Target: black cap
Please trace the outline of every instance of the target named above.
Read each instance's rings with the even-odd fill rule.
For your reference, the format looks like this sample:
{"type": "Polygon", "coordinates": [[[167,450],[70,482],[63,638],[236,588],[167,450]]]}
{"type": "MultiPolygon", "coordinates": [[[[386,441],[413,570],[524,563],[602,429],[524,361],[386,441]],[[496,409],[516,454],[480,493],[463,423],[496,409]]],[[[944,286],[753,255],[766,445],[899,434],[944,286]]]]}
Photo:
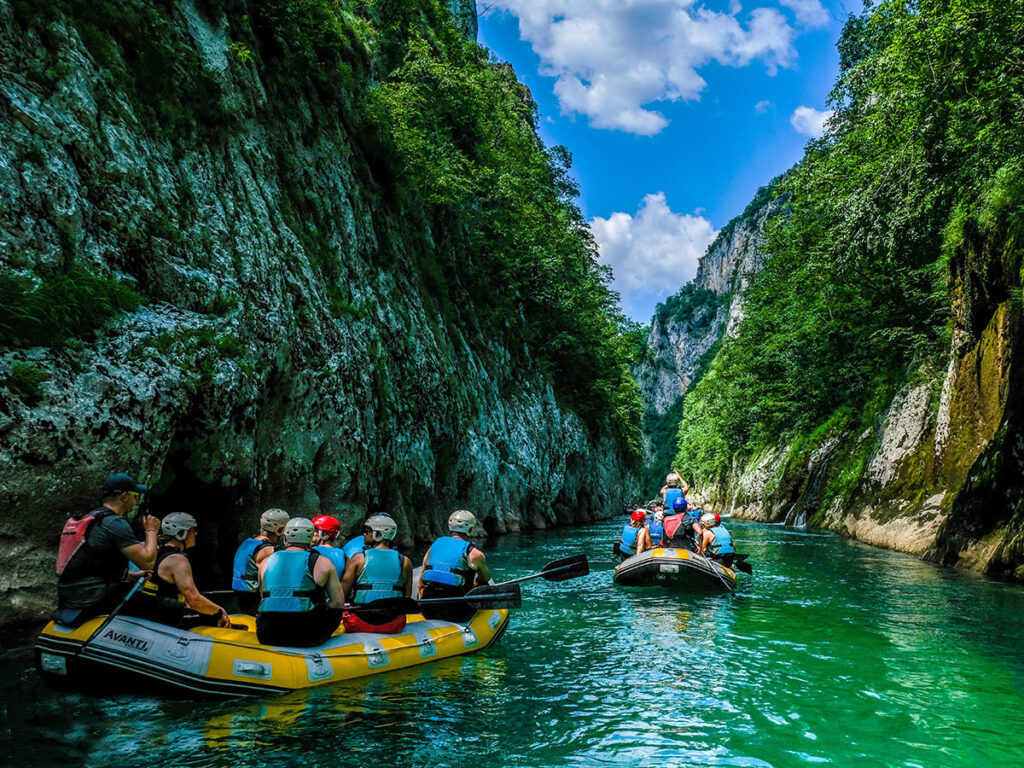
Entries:
{"type": "Polygon", "coordinates": [[[138,484],[132,476],[122,473],[107,476],[103,486],[103,492],[129,492],[146,493],[148,489],[147,485],[138,484]]]}

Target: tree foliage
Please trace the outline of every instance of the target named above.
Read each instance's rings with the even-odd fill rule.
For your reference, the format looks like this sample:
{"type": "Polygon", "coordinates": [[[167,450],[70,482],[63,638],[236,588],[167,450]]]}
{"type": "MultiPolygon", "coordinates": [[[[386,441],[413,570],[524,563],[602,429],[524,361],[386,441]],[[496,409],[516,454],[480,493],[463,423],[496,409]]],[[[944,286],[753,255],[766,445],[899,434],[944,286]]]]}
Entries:
{"type": "Polygon", "coordinates": [[[778,186],[787,197],[787,212],[767,225],[767,262],[746,293],[745,318],[735,338],[727,340],[707,375],[687,398],[677,463],[707,479],[720,477],[736,458],[784,438],[810,432],[842,408],[863,414],[873,397],[905,376],[910,362],[938,354],[947,346],[948,326],[947,262],[956,239],[943,235],[1024,153],[1024,2],[991,3],[986,0],[890,0],[849,19],[839,42],[841,71],[830,100],[835,112],[826,136],[809,144],[804,159],[778,186]]]}

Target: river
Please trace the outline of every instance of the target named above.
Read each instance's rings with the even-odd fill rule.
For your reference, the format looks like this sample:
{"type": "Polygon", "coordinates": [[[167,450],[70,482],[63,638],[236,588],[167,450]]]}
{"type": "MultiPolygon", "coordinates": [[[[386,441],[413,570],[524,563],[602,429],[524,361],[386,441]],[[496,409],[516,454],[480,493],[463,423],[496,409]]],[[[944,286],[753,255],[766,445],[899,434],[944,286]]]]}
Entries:
{"type": "Polygon", "coordinates": [[[749,523],[729,525],[756,569],[732,596],[686,596],[658,588],[629,590],[612,586],[610,541],[616,522],[501,537],[485,546],[496,574],[510,578],[537,570],[546,562],[584,549],[591,555],[592,574],[564,584],[534,580],[523,585],[524,603],[499,645],[485,653],[373,678],[277,697],[206,702],[168,701],[124,695],[100,698],[53,692],[38,680],[28,650],[0,655],[0,764],[50,767],[72,765],[154,768],[161,766],[450,766],[456,768],[588,766],[791,766],[809,764],[921,767],[1024,765],[1024,589],[948,570],[824,533],[749,523]]]}

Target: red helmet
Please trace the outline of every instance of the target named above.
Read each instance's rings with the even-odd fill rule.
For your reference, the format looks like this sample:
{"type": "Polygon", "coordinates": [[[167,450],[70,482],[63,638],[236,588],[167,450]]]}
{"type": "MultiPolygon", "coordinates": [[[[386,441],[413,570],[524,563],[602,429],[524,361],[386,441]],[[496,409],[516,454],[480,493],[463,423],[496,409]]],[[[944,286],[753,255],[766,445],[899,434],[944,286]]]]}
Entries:
{"type": "Polygon", "coordinates": [[[646,519],[646,514],[645,510],[641,509],[636,509],[631,515],[630,519],[634,522],[644,522],[646,519]]]}
{"type": "Polygon", "coordinates": [[[714,516],[714,522],[715,526],[716,526],[720,525],[721,521],[721,517],[718,513],[714,513],[713,518],[714,516]]]}
{"type": "Polygon", "coordinates": [[[319,531],[325,534],[331,538],[336,538],[339,534],[341,529],[340,522],[332,516],[326,515],[321,515],[316,517],[312,520],[313,526],[319,531]]]}

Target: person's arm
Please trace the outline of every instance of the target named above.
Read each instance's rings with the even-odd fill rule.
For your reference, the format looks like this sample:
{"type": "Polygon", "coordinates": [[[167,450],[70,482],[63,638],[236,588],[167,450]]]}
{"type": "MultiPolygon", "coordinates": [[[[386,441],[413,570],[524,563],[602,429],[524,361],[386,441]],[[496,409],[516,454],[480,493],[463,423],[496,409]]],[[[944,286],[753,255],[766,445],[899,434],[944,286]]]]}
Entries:
{"type": "Polygon", "coordinates": [[[191,565],[185,556],[168,556],[161,564],[159,570],[163,574],[163,578],[172,580],[190,608],[201,614],[218,616],[218,626],[223,628],[230,627],[230,620],[225,609],[202,595],[197,588],[194,582],[191,565]]]}
{"type": "Polygon", "coordinates": [[[646,526],[641,527],[637,537],[636,554],[640,554],[641,553],[650,547],[650,541],[649,532],[646,526]]]}
{"type": "Polygon", "coordinates": [[[258,567],[261,564],[274,553],[276,547],[270,546],[264,546],[259,549],[253,558],[258,567]]]}
{"type": "Polygon", "coordinates": [[[469,565],[476,573],[475,584],[479,586],[490,583],[491,577],[486,561],[486,557],[481,550],[474,548],[471,553],[469,559],[469,565]]]}
{"type": "Polygon", "coordinates": [[[430,548],[429,547],[424,556],[417,586],[417,594],[422,595],[424,584],[423,575],[428,569],[428,564],[430,552],[430,548]]]}
{"type": "MultiPolygon", "coordinates": [[[[120,547],[122,554],[142,571],[150,571],[155,564],[158,549],[157,534],[160,528],[160,520],[154,516],[144,515],[142,520],[145,531],[145,543],[135,543],[120,547]]],[[[127,521],[123,522],[128,525],[127,521]]]]}
{"type": "Polygon", "coordinates": [[[681,489],[683,496],[687,493],[690,488],[689,484],[684,480],[682,478],[680,474],[681,489]]]}
{"type": "Polygon", "coordinates": [[[665,499],[666,491],[668,486],[666,485],[661,488],[659,492],[659,495],[663,502],[665,499]]]}
{"type": "Polygon", "coordinates": [[[316,564],[317,580],[321,578],[325,578],[324,586],[326,590],[328,598],[328,607],[331,609],[342,609],[345,603],[344,594],[342,590],[341,583],[338,577],[336,567],[326,558],[320,558],[316,564]]]}
{"type": "Polygon", "coordinates": [[[412,593],[412,579],[413,569],[411,561],[408,557],[402,556],[403,561],[402,570],[402,576],[404,584],[404,597],[411,597],[412,593]]]}
{"type": "Polygon", "coordinates": [[[348,560],[340,586],[343,594],[343,600],[348,598],[353,589],[359,574],[360,569],[365,559],[362,553],[358,553],[348,560]]]}

